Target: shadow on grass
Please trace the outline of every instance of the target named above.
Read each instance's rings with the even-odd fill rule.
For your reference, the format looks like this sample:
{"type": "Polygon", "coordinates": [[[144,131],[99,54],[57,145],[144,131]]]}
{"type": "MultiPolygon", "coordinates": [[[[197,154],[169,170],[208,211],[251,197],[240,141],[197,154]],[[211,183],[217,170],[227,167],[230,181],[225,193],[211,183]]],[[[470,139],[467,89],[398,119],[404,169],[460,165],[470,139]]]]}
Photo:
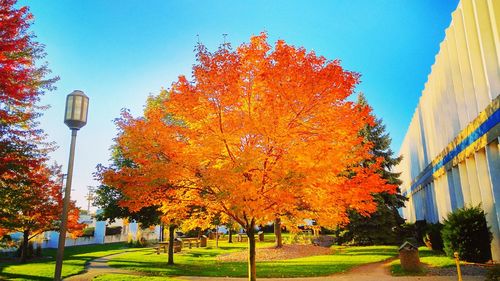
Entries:
{"type": "MultiPolygon", "coordinates": [[[[53,280],[55,264],[56,249],[44,249],[43,252],[44,256],[50,256],[52,258],[32,260],[25,263],[15,262],[8,262],[0,264],[0,281],[2,278],[9,279],[32,280],[53,280]]],[[[101,257],[114,254],[119,250],[127,248],[125,243],[115,243],[111,244],[78,246],[70,247],[65,248],[63,267],[63,274],[65,278],[83,271],[85,266],[91,260],[101,257]]]]}
{"type": "Polygon", "coordinates": [[[6,280],[14,279],[29,280],[40,281],[53,280],[53,277],[44,277],[36,276],[25,274],[20,274],[6,273],[0,272],[0,280],[4,280],[3,277],[6,280]]]}

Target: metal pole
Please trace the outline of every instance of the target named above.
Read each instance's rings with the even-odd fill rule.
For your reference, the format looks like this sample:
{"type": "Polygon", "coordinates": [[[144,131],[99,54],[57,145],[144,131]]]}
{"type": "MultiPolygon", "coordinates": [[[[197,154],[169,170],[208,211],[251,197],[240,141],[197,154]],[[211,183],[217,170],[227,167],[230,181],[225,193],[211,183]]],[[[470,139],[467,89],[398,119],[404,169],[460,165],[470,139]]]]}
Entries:
{"type": "Polygon", "coordinates": [[[70,151],[66,184],[61,221],[61,226],[59,234],[59,240],[57,253],[56,260],[56,264],[54,278],[55,281],[60,281],[61,279],[62,266],[64,251],[66,235],[67,227],[67,220],[69,208],[73,169],[74,160],[75,146],[77,133],[77,129],[72,129],[71,140],[70,151]]]}
{"type": "Polygon", "coordinates": [[[457,273],[458,281],[462,281],[462,276],[460,267],[459,256],[458,252],[454,252],[455,262],[456,260],[457,273]]]}

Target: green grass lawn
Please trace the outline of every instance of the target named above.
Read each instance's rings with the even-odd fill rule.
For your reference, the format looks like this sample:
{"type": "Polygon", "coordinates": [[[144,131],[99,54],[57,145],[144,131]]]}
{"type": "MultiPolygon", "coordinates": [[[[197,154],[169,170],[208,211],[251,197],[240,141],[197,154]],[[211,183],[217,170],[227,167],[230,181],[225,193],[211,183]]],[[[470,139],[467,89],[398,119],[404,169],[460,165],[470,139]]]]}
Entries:
{"type": "MultiPolygon", "coordinates": [[[[51,258],[47,258],[34,260],[24,264],[20,264],[16,262],[4,262],[0,263],[0,279],[5,278],[12,280],[53,280],[56,251],[55,249],[45,249],[42,254],[51,258]]],[[[84,270],[85,263],[96,258],[124,251],[126,248],[126,243],[112,243],[114,244],[95,245],[68,247],[65,249],[62,276],[66,277],[80,273],[84,270]]]]}
{"type": "MultiPolygon", "coordinates": [[[[230,244],[222,240],[218,249],[214,248],[214,242],[209,240],[209,248],[194,248],[175,255],[175,266],[167,266],[167,255],[163,253],[158,256],[154,249],[146,249],[121,255],[114,258],[108,263],[110,266],[143,272],[157,276],[199,276],[222,277],[226,276],[235,277],[247,277],[247,262],[221,262],[216,260],[216,256],[237,251],[246,250],[247,243],[236,243],[230,244]]],[[[334,247],[337,253],[330,255],[325,255],[269,262],[257,262],[257,276],[262,277],[292,277],[323,276],[346,271],[355,266],[384,260],[397,255],[397,247],[389,246],[373,246],[371,247],[334,247]]],[[[270,247],[273,242],[258,242],[258,247],[270,247]]]]}
{"type": "MultiPolygon", "coordinates": [[[[452,267],[456,266],[454,259],[447,256],[441,252],[431,250],[424,246],[425,247],[419,247],[419,257],[421,262],[431,267],[445,268],[452,267]]],[[[411,275],[425,275],[426,273],[424,267],[421,272],[407,272],[402,269],[399,258],[391,263],[391,273],[396,276],[411,275]]]]}
{"type": "MultiPolygon", "coordinates": [[[[199,276],[222,276],[243,277],[247,276],[247,262],[222,262],[215,259],[218,255],[247,250],[247,242],[229,244],[225,239],[219,242],[220,247],[216,249],[214,241],[209,241],[209,247],[203,248],[184,249],[181,253],[175,255],[175,266],[167,266],[167,254],[156,255],[156,249],[148,248],[136,249],[127,253],[128,249],[124,243],[70,247],[66,248],[63,270],[63,278],[82,272],[86,263],[91,260],[108,255],[125,252],[121,255],[115,257],[109,262],[110,266],[138,271],[151,276],[143,277],[131,275],[107,274],[100,276],[95,280],[160,280],[176,281],[175,278],[163,279],[167,277],[186,275],[199,276]]],[[[357,247],[342,247],[334,246],[335,254],[266,262],[257,262],[257,273],[259,277],[291,277],[322,276],[346,271],[357,265],[381,261],[397,255],[397,247],[387,246],[357,247]]],[[[37,259],[24,264],[13,262],[0,264],[0,279],[17,280],[52,280],[54,271],[56,249],[44,250],[44,256],[51,256],[45,259],[37,259]]],[[[273,245],[274,236],[266,234],[266,241],[257,243],[257,247],[269,247],[273,245]]]]}

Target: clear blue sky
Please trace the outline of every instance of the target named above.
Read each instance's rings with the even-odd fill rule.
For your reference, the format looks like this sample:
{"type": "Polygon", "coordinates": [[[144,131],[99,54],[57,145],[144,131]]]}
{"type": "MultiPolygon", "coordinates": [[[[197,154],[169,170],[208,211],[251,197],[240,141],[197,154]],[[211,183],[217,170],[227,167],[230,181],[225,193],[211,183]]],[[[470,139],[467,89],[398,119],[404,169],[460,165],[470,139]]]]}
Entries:
{"type": "Polygon", "coordinates": [[[179,74],[190,74],[194,58],[193,50],[199,33],[199,39],[213,51],[223,40],[222,34],[228,34],[227,40],[235,46],[247,41],[251,35],[267,30],[271,42],[281,38],[291,44],[304,47],[330,59],[340,59],[345,68],[362,74],[362,82],[356,90],[364,92],[376,115],[383,119],[393,140],[392,148],[398,151],[437,52],[458,0],[394,0],[390,1],[372,0],[312,1],[153,1],[98,0],[75,1],[22,1],[18,4],[29,6],[35,17],[35,24],[31,27],[40,42],[46,45],[47,61],[54,74],[60,77],[56,91],[47,94],[41,102],[52,105],[41,120],[41,125],[60,148],[51,156],[66,169],[70,137],[69,129],[63,124],[64,97],[74,89],[81,89],[90,97],[89,124],[81,130],[78,137],[72,199],[77,199],[79,206],[87,206],[84,197],[87,185],[97,185],[92,176],[98,163],[108,164],[109,149],[116,132],[112,120],[120,115],[120,108],[129,108],[135,115],[140,114],[148,93],[158,93],[162,87],[168,88],[179,74]]]}

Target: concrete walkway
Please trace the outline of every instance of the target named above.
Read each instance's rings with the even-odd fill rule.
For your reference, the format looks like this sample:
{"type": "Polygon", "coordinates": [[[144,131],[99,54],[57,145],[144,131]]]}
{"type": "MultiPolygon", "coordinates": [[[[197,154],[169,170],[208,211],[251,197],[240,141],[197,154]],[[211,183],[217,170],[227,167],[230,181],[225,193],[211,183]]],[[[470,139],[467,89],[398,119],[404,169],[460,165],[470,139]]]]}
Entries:
{"type": "Polygon", "coordinates": [[[107,263],[112,258],[126,253],[135,250],[130,250],[128,251],[103,257],[93,260],[88,264],[87,264],[83,273],[69,277],[64,279],[66,281],[86,281],[91,280],[97,276],[105,274],[124,274],[129,275],[144,276],[145,273],[117,268],[110,267],[107,263]]]}

